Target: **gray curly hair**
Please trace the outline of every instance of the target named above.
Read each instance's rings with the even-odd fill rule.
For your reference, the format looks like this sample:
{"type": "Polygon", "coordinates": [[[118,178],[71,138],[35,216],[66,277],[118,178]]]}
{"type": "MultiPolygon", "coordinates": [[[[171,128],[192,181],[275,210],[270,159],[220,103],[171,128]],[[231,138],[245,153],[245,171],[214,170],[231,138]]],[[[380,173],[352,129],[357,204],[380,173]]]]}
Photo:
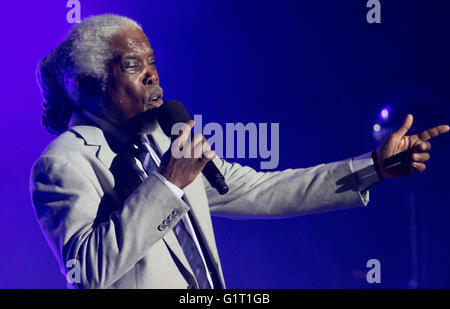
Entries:
{"type": "Polygon", "coordinates": [[[131,19],[121,16],[109,14],[88,17],[73,27],[64,41],[60,44],[45,57],[40,60],[36,72],[38,84],[40,88],[43,101],[43,111],[42,122],[48,132],[57,135],[67,130],[73,111],[80,107],[80,93],[77,81],[77,76],[87,76],[94,80],[98,81],[104,92],[108,77],[107,63],[115,57],[115,52],[110,45],[111,37],[123,30],[131,28],[138,28],[142,30],[141,26],[131,19]]]}

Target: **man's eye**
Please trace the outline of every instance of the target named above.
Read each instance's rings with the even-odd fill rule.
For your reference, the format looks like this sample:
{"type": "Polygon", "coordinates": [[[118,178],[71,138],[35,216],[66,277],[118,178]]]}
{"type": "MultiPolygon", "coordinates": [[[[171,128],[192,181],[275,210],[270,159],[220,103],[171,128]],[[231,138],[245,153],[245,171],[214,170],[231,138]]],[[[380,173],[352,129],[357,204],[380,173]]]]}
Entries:
{"type": "Polygon", "coordinates": [[[156,63],[156,61],[154,60],[149,60],[148,63],[150,65],[155,65],[156,63]]]}
{"type": "Polygon", "coordinates": [[[128,61],[124,62],[124,67],[127,69],[136,69],[138,67],[138,63],[135,61],[128,61]]]}

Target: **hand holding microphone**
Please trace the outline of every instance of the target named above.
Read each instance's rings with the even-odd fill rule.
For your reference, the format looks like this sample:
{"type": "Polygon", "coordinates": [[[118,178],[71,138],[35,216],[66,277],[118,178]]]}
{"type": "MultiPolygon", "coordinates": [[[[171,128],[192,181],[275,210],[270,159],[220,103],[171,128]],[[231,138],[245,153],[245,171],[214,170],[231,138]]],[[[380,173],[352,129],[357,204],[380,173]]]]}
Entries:
{"type": "Polygon", "coordinates": [[[215,157],[215,153],[202,135],[198,134],[191,139],[191,131],[194,124],[194,120],[189,120],[180,132],[178,138],[174,140],[171,147],[166,153],[158,170],[159,173],[172,183],[182,189],[193,181],[203,169],[207,163],[215,157]],[[176,152],[177,156],[173,156],[174,152],[176,152]]]}
{"type": "Polygon", "coordinates": [[[207,142],[203,135],[199,134],[193,137],[191,132],[194,124],[182,103],[174,100],[170,100],[161,105],[158,109],[157,116],[158,121],[164,133],[172,139],[172,144],[169,150],[163,157],[158,172],[169,181],[176,185],[181,189],[188,185],[202,172],[210,184],[221,194],[227,193],[229,189],[222,174],[211,160],[215,158],[215,153],[207,142]],[[176,127],[175,131],[171,130],[176,127]]]}

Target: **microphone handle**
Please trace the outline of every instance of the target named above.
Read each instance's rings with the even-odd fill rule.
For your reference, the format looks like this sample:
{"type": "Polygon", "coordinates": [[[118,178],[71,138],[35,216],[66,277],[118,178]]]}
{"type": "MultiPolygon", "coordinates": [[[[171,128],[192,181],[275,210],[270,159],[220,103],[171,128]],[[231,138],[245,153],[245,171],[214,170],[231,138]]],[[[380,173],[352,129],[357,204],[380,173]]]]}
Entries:
{"type": "Polygon", "coordinates": [[[222,195],[226,194],[229,190],[229,188],[225,182],[225,179],[216,166],[213,161],[209,161],[205,166],[202,172],[205,177],[211,185],[213,187],[217,190],[220,195],[222,195]]]}

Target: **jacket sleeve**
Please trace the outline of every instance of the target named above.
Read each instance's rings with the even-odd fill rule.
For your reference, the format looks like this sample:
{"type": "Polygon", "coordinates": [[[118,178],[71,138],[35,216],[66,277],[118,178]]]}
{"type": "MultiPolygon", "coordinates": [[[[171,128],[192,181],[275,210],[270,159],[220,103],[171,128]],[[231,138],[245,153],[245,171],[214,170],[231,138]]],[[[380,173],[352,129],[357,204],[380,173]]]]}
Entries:
{"type": "Polygon", "coordinates": [[[226,195],[220,195],[213,189],[205,178],[204,181],[211,212],[218,215],[234,217],[286,217],[321,212],[362,205],[367,205],[369,197],[369,191],[361,193],[358,189],[358,180],[353,173],[351,159],[327,164],[321,164],[313,167],[301,169],[288,169],[283,171],[263,172],[258,172],[249,167],[240,165],[236,163],[231,164],[221,158],[215,158],[214,162],[222,173],[230,189],[226,195]]]}
{"type": "Polygon", "coordinates": [[[107,288],[133,268],[138,261],[143,258],[149,248],[169,231],[190,208],[181,200],[157,177],[152,174],[126,199],[122,206],[112,212],[108,219],[94,225],[101,203],[108,203],[107,195],[97,188],[82,171],[73,164],[54,156],[45,156],[38,159],[32,169],[30,180],[30,190],[37,218],[53,251],[57,258],[63,271],[67,272],[66,264],[74,259],[80,267],[80,280],[76,286],[83,288],[107,288]]]}

